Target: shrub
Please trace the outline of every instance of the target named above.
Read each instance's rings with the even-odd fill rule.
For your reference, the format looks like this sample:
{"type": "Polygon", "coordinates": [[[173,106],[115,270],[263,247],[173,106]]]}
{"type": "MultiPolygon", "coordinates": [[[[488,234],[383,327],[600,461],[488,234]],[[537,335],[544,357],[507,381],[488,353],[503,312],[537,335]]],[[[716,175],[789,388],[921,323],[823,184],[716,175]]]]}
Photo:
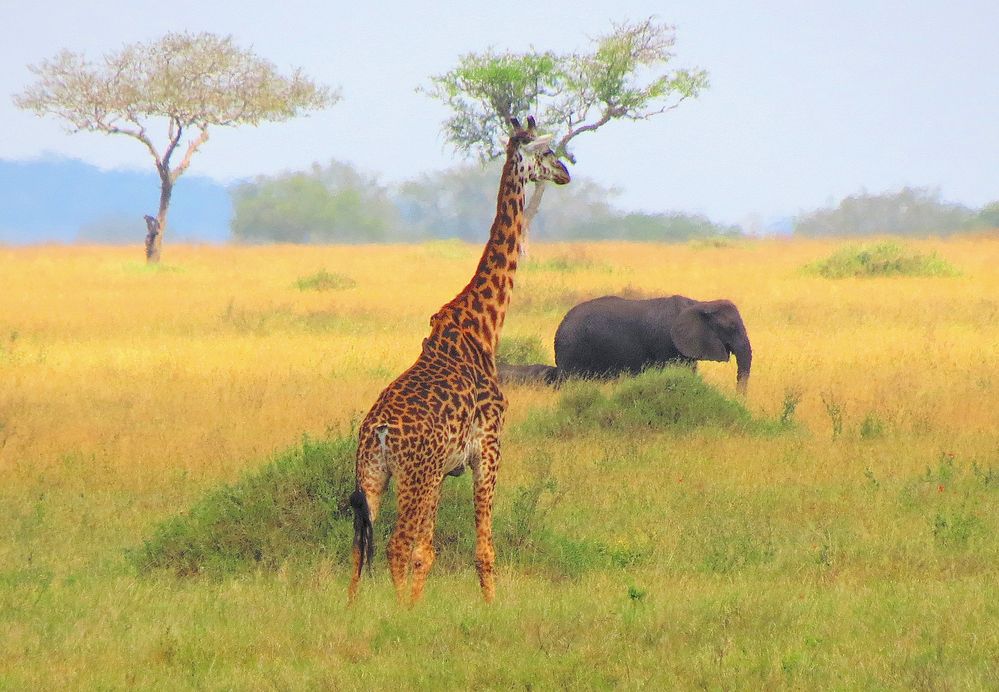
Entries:
{"type": "MultiPolygon", "coordinates": [[[[162,522],[142,545],[128,552],[129,561],[141,572],[165,570],[180,576],[207,575],[217,577],[255,570],[274,571],[286,564],[309,564],[325,559],[344,568],[349,564],[354,524],[348,498],[354,487],[355,440],[347,437],[316,442],[305,437],[301,445],[287,451],[255,473],[208,493],[188,511],[162,522]]],[[[549,526],[547,511],[539,508],[543,498],[554,497],[556,485],[550,470],[551,462],[536,459],[529,462],[536,472],[528,485],[502,490],[496,500],[494,542],[502,560],[553,577],[577,577],[588,569],[611,565],[612,552],[600,543],[567,538],[549,526]]],[[[445,478],[434,543],[439,552],[435,569],[473,569],[475,534],[471,473],[458,478],[445,478]]],[[[396,520],[395,502],[391,488],[382,499],[382,508],[375,524],[376,562],[384,562],[383,551],[396,520]]]]}
{"type": "Polygon", "coordinates": [[[514,365],[534,364],[547,362],[549,358],[540,338],[536,336],[519,337],[515,336],[505,336],[500,339],[497,347],[496,360],[499,363],[514,365]]]}
{"type": "Polygon", "coordinates": [[[894,276],[953,276],[959,273],[955,268],[934,253],[926,255],[908,251],[900,244],[893,242],[885,242],[872,245],[850,246],[841,249],[825,260],[806,265],[806,270],[827,278],[894,276]]]}
{"type": "Polygon", "coordinates": [[[305,277],[299,278],[296,282],[297,288],[302,291],[309,290],[321,291],[347,289],[356,286],[356,282],[351,278],[342,274],[329,272],[323,269],[313,274],[305,277]]]}
{"type": "Polygon", "coordinates": [[[873,412],[869,412],[864,418],[860,426],[859,432],[861,439],[871,439],[880,437],[884,435],[886,428],[885,424],[879,416],[873,412]]]}
{"type": "Polygon", "coordinates": [[[142,570],[165,568],[181,576],[202,573],[231,573],[250,566],[273,569],[290,560],[320,551],[337,558],[337,552],[347,553],[353,536],[352,519],[348,498],[354,487],[353,469],[354,443],[346,438],[315,442],[306,437],[301,445],[286,452],[258,472],[209,493],[186,513],[164,521],[144,544],[130,554],[131,561],[142,570]]]}
{"type": "Polygon", "coordinates": [[[585,380],[568,382],[563,387],[555,410],[535,411],[524,424],[527,433],[544,435],[582,433],[590,430],[607,429],[623,431],[680,430],[708,427],[730,430],[762,432],[766,429],[787,427],[775,421],[756,420],[741,403],[725,396],[704,382],[696,373],[685,367],[669,367],[662,369],[650,369],[632,378],[623,378],[607,395],[598,383],[585,380]]]}

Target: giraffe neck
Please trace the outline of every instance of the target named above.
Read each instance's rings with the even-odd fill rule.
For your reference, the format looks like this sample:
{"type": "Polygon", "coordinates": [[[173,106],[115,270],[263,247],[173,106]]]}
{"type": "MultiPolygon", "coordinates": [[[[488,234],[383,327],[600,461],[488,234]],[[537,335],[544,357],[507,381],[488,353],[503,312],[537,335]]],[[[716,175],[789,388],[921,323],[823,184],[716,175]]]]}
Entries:
{"type": "Polygon", "coordinates": [[[527,182],[526,169],[522,155],[512,143],[508,149],[499,187],[496,215],[486,244],[475,273],[466,287],[449,303],[442,308],[438,315],[448,311],[466,336],[475,339],[490,356],[494,354],[510,300],[521,247],[525,190],[527,182]]]}

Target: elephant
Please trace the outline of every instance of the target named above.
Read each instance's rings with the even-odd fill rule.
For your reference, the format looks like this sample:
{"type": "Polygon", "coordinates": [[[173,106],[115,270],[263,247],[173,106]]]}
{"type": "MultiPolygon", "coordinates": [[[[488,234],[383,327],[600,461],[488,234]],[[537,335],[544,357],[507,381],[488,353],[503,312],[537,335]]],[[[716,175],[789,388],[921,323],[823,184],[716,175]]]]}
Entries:
{"type": "Polygon", "coordinates": [[[699,301],[679,295],[669,297],[635,300],[614,296],[604,296],[578,304],[566,314],[556,331],[554,346],[559,379],[575,376],[588,377],[608,377],[624,372],[635,374],[647,367],[679,362],[695,367],[698,360],[727,361],[733,353],[737,362],[737,391],[745,395],[751,370],[752,351],[749,339],[738,309],[728,300],[699,301]]]}
{"type": "Polygon", "coordinates": [[[498,377],[500,384],[556,384],[558,371],[556,367],[542,364],[522,365],[516,365],[500,363],[497,367],[498,377]]]}

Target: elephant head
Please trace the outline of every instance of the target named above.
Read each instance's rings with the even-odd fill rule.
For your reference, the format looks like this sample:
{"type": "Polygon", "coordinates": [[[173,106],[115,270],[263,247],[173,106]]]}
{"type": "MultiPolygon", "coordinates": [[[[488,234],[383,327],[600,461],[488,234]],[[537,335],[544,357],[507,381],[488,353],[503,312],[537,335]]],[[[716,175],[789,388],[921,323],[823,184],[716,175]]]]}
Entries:
{"type": "Polygon", "coordinates": [[[726,299],[696,303],[681,310],[670,326],[670,335],[677,350],[686,357],[696,360],[728,361],[731,353],[735,355],[737,363],[737,390],[745,395],[751,368],[752,350],[744,324],[734,304],[726,299]]]}

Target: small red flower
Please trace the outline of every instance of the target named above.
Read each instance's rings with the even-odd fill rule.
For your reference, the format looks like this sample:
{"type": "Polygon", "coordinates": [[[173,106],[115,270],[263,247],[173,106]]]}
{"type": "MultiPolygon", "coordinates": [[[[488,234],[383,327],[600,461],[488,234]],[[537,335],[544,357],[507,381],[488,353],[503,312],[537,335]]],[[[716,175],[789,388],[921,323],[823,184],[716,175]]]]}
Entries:
{"type": "Polygon", "coordinates": [[[941,485],[938,485],[938,492],[942,493],[943,492],[945,491],[945,487],[943,484],[939,484],[941,485]]]}

